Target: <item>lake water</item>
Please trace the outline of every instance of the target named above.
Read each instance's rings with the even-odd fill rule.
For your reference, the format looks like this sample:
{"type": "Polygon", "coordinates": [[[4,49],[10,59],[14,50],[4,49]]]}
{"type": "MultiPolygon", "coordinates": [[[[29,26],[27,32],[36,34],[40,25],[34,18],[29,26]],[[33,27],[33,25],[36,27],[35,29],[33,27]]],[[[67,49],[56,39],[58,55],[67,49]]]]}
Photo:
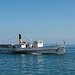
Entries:
{"type": "Polygon", "coordinates": [[[65,55],[61,55],[47,54],[0,54],[0,75],[75,75],[75,45],[67,45],[66,48],[66,53],[65,55]]]}

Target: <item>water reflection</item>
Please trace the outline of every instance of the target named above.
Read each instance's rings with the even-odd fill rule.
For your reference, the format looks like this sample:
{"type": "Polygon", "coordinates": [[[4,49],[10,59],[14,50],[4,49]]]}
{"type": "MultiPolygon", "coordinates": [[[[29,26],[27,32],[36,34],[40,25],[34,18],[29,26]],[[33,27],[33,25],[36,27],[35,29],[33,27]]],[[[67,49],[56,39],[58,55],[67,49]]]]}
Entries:
{"type": "Polygon", "coordinates": [[[59,66],[63,66],[61,67],[65,66],[64,61],[65,63],[65,55],[33,55],[29,54],[25,55],[26,54],[21,54],[20,61],[20,74],[23,74],[34,75],[38,74],[36,75],[41,74],[43,74],[41,75],[48,73],[49,74],[53,73],[49,71],[55,71],[57,67],[59,72],[60,69],[62,69],[62,68],[58,68],[59,66]]]}
{"type": "Polygon", "coordinates": [[[66,75],[71,75],[71,73],[74,74],[75,70],[75,55],[74,57],[75,53],[73,52],[70,53],[70,51],[65,55],[56,55],[44,54],[40,55],[36,54],[38,55],[34,54],[9,54],[5,55],[7,54],[0,55],[0,74],[3,75],[17,75],[15,74],[20,75],[63,75],[68,74],[66,75]]]}
{"type": "Polygon", "coordinates": [[[44,72],[45,64],[44,63],[44,59],[42,55],[29,55],[31,54],[26,55],[22,54],[20,58],[20,62],[21,66],[20,65],[21,74],[32,74],[32,75],[36,73],[41,73],[41,70],[43,74],[44,72]],[[36,70],[37,70],[37,71],[36,72],[36,70]]]}

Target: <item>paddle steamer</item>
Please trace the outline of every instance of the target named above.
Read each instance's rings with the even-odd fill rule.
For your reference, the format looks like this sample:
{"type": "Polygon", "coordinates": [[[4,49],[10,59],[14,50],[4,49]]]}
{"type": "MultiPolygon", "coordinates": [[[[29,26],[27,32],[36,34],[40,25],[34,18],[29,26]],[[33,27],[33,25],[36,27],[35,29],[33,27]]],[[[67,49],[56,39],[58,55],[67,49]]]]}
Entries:
{"type": "Polygon", "coordinates": [[[21,34],[19,34],[19,44],[0,44],[0,53],[16,53],[29,54],[36,53],[49,54],[65,54],[65,41],[63,45],[57,45],[47,46],[43,46],[43,41],[41,40],[37,41],[33,41],[33,43],[29,43],[23,42],[22,43],[21,34]]]}

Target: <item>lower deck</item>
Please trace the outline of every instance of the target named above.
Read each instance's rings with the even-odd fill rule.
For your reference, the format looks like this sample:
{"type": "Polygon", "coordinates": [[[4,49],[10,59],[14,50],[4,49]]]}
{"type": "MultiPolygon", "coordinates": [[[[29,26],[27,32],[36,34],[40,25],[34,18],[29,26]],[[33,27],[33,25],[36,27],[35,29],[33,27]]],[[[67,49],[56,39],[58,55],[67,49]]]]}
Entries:
{"type": "Polygon", "coordinates": [[[9,47],[7,46],[5,47],[4,45],[3,48],[0,48],[0,53],[20,53],[25,54],[38,53],[42,53],[55,54],[65,54],[65,46],[52,46],[38,47],[31,47],[25,48],[21,48],[21,45],[16,45],[14,48],[14,45],[10,45],[9,47]]]}
{"type": "Polygon", "coordinates": [[[49,54],[65,54],[65,49],[63,48],[58,48],[60,49],[56,48],[54,49],[30,49],[26,50],[28,49],[23,49],[13,50],[13,53],[18,53],[27,54],[36,53],[49,54]]]}

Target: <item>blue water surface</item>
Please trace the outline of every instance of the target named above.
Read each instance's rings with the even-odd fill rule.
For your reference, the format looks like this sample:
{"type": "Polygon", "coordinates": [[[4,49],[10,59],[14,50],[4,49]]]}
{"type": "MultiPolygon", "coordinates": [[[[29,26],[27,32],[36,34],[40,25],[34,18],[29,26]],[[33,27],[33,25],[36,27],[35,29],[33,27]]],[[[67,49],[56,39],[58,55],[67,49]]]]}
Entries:
{"type": "Polygon", "coordinates": [[[0,75],[75,75],[75,47],[72,45],[68,45],[66,48],[66,53],[65,55],[61,55],[47,54],[0,54],[0,75]]]}

